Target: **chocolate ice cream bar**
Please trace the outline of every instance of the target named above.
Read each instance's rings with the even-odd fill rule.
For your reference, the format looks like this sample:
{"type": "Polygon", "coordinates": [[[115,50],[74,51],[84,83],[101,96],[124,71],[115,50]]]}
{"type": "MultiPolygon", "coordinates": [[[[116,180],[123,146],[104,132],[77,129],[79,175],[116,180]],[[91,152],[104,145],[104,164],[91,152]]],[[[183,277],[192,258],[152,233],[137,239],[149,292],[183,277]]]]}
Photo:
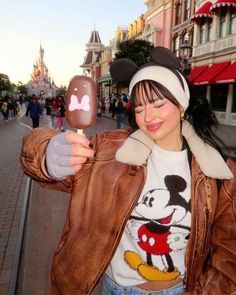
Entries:
{"type": "Polygon", "coordinates": [[[66,99],[66,117],[67,121],[71,126],[76,128],[80,130],[86,128],[91,127],[95,123],[96,119],[96,87],[95,83],[92,78],[85,76],[81,75],[77,75],[72,78],[69,84],[66,99]]]}

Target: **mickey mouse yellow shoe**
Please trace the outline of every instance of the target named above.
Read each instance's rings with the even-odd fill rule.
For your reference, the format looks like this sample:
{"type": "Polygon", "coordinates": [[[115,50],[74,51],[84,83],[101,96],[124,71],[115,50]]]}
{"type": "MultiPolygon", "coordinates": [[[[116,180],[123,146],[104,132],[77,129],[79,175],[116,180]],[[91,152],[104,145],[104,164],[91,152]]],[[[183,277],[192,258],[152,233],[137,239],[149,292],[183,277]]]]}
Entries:
{"type": "Polygon", "coordinates": [[[137,270],[138,266],[142,263],[144,263],[144,262],[138,254],[132,251],[130,251],[128,250],[124,252],[124,259],[125,261],[132,269],[137,270]]]}
{"type": "Polygon", "coordinates": [[[160,281],[173,280],[177,278],[180,274],[180,273],[177,268],[172,272],[168,272],[166,268],[162,271],[156,267],[148,265],[149,264],[143,263],[139,265],[137,270],[140,275],[141,276],[145,279],[151,281],[160,281]]]}

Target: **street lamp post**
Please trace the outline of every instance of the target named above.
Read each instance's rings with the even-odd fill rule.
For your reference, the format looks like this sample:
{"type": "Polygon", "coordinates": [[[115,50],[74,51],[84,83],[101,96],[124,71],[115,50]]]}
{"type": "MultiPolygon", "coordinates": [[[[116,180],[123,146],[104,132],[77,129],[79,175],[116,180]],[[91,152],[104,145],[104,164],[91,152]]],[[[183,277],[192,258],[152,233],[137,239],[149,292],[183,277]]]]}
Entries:
{"type": "Polygon", "coordinates": [[[190,74],[191,70],[191,63],[189,63],[190,53],[192,48],[188,43],[184,43],[180,46],[181,52],[181,63],[182,71],[186,76],[190,74]]]}

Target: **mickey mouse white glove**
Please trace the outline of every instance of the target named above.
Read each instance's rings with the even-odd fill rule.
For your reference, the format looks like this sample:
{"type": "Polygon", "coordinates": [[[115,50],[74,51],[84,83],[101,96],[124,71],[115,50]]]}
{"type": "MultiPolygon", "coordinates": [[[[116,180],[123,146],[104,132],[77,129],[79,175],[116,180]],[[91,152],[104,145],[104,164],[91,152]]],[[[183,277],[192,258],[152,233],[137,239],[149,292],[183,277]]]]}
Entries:
{"type": "Polygon", "coordinates": [[[72,131],[66,131],[68,132],[61,133],[51,138],[47,147],[46,152],[46,162],[47,170],[49,174],[52,178],[56,180],[60,180],[67,176],[74,174],[81,169],[83,163],[87,162],[87,159],[94,156],[94,150],[92,150],[92,144],[84,135],[80,135],[72,131]]]}

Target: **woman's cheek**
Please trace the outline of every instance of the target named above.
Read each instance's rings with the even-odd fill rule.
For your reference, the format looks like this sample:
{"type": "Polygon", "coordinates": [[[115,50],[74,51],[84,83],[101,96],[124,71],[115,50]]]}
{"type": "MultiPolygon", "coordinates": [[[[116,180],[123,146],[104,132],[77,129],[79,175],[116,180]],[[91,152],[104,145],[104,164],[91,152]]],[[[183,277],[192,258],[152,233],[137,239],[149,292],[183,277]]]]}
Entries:
{"type": "Polygon", "coordinates": [[[135,114],[135,118],[136,122],[139,127],[140,129],[142,125],[142,124],[144,121],[141,115],[139,114],[135,114]]]}

